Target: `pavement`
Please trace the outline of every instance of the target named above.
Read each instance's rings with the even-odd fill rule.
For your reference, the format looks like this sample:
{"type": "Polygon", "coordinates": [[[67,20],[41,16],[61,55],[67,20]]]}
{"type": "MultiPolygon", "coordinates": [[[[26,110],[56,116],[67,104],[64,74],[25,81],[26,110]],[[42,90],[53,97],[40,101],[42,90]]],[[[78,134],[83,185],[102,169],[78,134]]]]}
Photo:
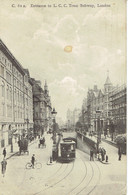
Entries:
{"type": "MultiPolygon", "coordinates": [[[[108,155],[108,163],[102,162],[101,160],[101,163],[106,164],[114,162],[116,158],[118,161],[118,149],[117,145],[113,140],[112,142],[110,137],[107,137],[106,140],[102,134],[101,140],[101,144],[100,142],[99,147],[104,148],[106,151],[106,155],[108,155]],[[114,155],[113,153],[112,151],[114,151],[114,155]]],[[[95,142],[96,144],[97,142],[97,137],[95,136],[89,136],[87,133],[86,137],[91,140],[95,142]]],[[[125,154],[124,156],[122,153],[122,157],[126,163],[127,158],[125,154]]],[[[89,155],[89,152],[88,153],[89,155]]]]}
{"type": "MultiPolygon", "coordinates": [[[[13,152],[11,152],[11,145],[8,145],[6,148],[6,158],[5,156],[6,160],[7,160],[11,158],[13,156],[19,153],[19,149],[18,144],[16,141],[14,144],[13,142],[13,152]]],[[[1,148],[0,151],[0,163],[3,159],[3,148],[1,148]]],[[[35,140],[31,142],[28,144],[29,146],[36,142],[37,142],[38,139],[35,139],[35,140]]]]}
{"type": "MultiPolygon", "coordinates": [[[[116,142],[112,141],[111,138],[112,137],[107,136],[105,139],[104,135],[101,135],[101,139],[102,141],[107,143],[113,146],[117,147],[117,146],[116,142]]],[[[97,140],[96,136],[89,136],[88,134],[85,136],[92,140],[96,142],[97,144],[97,140]]]]}

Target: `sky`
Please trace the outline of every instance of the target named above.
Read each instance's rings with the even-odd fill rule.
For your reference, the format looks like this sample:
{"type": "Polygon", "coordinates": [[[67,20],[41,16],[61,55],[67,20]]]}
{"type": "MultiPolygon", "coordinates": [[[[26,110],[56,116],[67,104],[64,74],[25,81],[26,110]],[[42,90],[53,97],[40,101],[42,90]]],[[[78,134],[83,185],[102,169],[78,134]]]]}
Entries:
{"type": "Polygon", "coordinates": [[[15,57],[22,65],[24,68],[28,68],[31,76],[36,79],[42,81],[42,88],[46,79],[51,97],[52,106],[57,110],[57,116],[65,120],[67,109],[81,108],[82,102],[87,95],[88,88],[93,88],[93,84],[97,84],[99,88],[103,88],[107,75],[107,70],[109,70],[109,76],[113,85],[126,83],[126,23],[125,0],[74,0],[73,3],[79,7],[64,7],[58,8],[53,7],[53,4],[69,5],[73,1],[67,0],[5,0],[1,0],[0,13],[0,37],[5,44],[15,57]],[[39,8],[31,7],[31,4],[38,5],[46,5],[46,8],[39,8]],[[112,7],[97,7],[97,4],[108,4],[112,7]],[[95,7],[80,7],[80,4],[93,5],[95,7]],[[66,51],[67,46],[72,49],[66,51]],[[15,7],[11,7],[13,3],[15,7]],[[19,3],[22,7],[18,7],[19,3]],[[48,8],[48,4],[52,6],[48,8]],[[23,9],[23,5],[27,6],[23,9]]]}

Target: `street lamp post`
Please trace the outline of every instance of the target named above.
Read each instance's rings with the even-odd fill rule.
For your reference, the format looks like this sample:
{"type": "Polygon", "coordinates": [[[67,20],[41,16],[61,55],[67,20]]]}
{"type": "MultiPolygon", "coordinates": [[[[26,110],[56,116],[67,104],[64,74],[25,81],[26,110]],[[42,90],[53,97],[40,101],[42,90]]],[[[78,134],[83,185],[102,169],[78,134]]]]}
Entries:
{"type": "Polygon", "coordinates": [[[27,137],[28,135],[28,129],[29,119],[27,119],[29,118],[25,119],[25,123],[27,124],[27,137]]]}
{"type": "Polygon", "coordinates": [[[13,153],[13,132],[11,132],[11,153],[13,153]]]}
{"type": "Polygon", "coordinates": [[[98,123],[97,128],[97,152],[99,149],[99,144],[101,141],[101,129],[100,120],[100,116],[102,111],[101,110],[97,110],[96,112],[97,118],[97,125],[98,123]]]}
{"type": "Polygon", "coordinates": [[[55,118],[57,113],[55,110],[55,108],[53,108],[53,111],[51,113],[53,117],[53,144],[56,144],[56,122],[55,118]]]}
{"type": "Polygon", "coordinates": [[[54,107],[52,112],[51,112],[53,119],[53,133],[52,131],[53,135],[53,144],[52,153],[52,157],[53,161],[57,160],[58,154],[58,147],[56,143],[56,122],[55,118],[57,113],[55,110],[55,109],[54,107]]]}

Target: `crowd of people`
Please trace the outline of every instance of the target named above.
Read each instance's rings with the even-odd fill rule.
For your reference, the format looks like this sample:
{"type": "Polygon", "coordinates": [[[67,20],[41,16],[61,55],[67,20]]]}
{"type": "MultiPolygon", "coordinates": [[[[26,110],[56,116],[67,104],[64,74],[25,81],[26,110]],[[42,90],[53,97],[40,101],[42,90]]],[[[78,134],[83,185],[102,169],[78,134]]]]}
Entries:
{"type": "Polygon", "coordinates": [[[108,155],[106,154],[106,150],[105,149],[100,147],[97,152],[95,149],[95,151],[91,149],[90,152],[90,161],[94,161],[94,156],[95,154],[95,158],[102,162],[104,162],[108,163],[108,155]]]}

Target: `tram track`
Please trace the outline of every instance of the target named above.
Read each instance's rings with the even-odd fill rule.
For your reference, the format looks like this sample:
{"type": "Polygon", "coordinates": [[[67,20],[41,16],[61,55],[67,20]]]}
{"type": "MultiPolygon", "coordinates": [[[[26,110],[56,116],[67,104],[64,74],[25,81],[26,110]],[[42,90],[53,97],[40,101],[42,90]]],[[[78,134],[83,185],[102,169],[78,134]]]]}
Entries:
{"type": "MultiPolygon", "coordinates": [[[[61,170],[63,166],[63,164],[61,164],[57,170],[50,176],[43,178],[41,177],[40,179],[37,175],[35,179],[33,179],[33,181],[32,186],[36,188],[37,186],[40,187],[42,186],[42,183],[47,183],[51,181],[49,180],[53,180],[55,175],[57,175],[61,170]]],[[[30,179],[31,178],[35,178],[31,175],[29,178],[30,179]]],[[[30,171],[32,170],[25,170],[27,171],[25,172],[30,171]]],[[[62,171],[65,171],[66,167],[65,169],[62,171]]],[[[39,169],[38,171],[40,171],[39,169]]],[[[34,172],[30,172],[32,173],[34,172]]],[[[25,179],[24,180],[25,182],[25,179]]]]}
{"type": "Polygon", "coordinates": [[[94,167],[93,167],[91,162],[87,161],[89,162],[87,162],[91,169],[91,173],[92,173],[90,176],[90,178],[88,174],[89,171],[86,163],[85,162],[85,158],[87,158],[85,155],[84,158],[82,153],[81,155],[81,151],[78,151],[78,153],[83,164],[84,164],[85,170],[86,170],[84,175],[80,182],[70,191],[69,190],[68,195],[70,194],[71,195],[71,194],[74,195],[80,195],[78,194],[86,195],[84,194],[88,195],[95,189],[100,180],[100,170],[98,166],[95,162],[94,160],[94,163],[97,167],[97,169],[99,173],[98,181],[96,183],[92,189],[91,187],[91,190],[88,191],[87,187],[88,188],[92,181],[93,181],[94,175],[94,167]],[[86,181],[86,184],[84,185],[87,185],[82,187],[81,184],[82,186],[84,183],[84,181],[86,181]],[[89,178],[88,183],[86,179],[88,178],[88,180],[89,178]],[[86,188],[87,190],[87,191],[89,192],[86,192],[86,188]],[[79,189],[81,187],[80,186],[83,188],[79,189]]]}
{"type": "MultiPolygon", "coordinates": [[[[86,189],[91,182],[94,175],[94,171],[93,171],[93,168],[90,162],[88,162],[91,168],[92,171],[92,174],[90,179],[84,188],[83,188],[80,191],[75,194],[76,195],[80,194],[80,193],[86,189]]],[[[84,162],[83,158],[80,157],[84,163],[85,165],[85,162],[84,162]]],[[[80,152],[79,152],[80,153],[80,152]]],[[[81,154],[80,155],[81,155],[81,154]]],[[[86,166],[86,165],[85,166],[86,166]]],[[[87,175],[86,175],[87,176],[87,175]]],[[[85,180],[85,179],[84,180],[85,180]]]]}
{"type": "Polygon", "coordinates": [[[90,192],[86,195],[90,195],[92,191],[94,191],[100,181],[101,177],[101,172],[99,166],[98,167],[97,163],[94,162],[96,165],[99,171],[99,176],[98,180],[96,184],[92,189],[93,190],[89,191],[90,192]]]}
{"type": "Polygon", "coordinates": [[[86,171],[83,178],[82,179],[79,183],[80,184],[77,184],[71,191],[70,190],[68,194],[70,194],[82,184],[85,179],[87,175],[87,167],[84,161],[80,158],[84,165],[86,171]]]}
{"type": "MultiPolygon", "coordinates": [[[[33,194],[33,195],[37,195],[38,194],[42,195],[42,192],[44,192],[48,190],[52,187],[53,188],[58,184],[62,182],[64,180],[70,175],[73,170],[74,166],[74,162],[73,161],[71,168],[65,176],[59,179],[59,180],[52,184],[51,182],[50,186],[44,189],[39,191],[39,192],[33,194]]],[[[65,170],[61,173],[58,177],[64,174],[62,173],[64,172],[65,174],[65,172],[67,169],[69,164],[67,164],[65,170]]]]}

